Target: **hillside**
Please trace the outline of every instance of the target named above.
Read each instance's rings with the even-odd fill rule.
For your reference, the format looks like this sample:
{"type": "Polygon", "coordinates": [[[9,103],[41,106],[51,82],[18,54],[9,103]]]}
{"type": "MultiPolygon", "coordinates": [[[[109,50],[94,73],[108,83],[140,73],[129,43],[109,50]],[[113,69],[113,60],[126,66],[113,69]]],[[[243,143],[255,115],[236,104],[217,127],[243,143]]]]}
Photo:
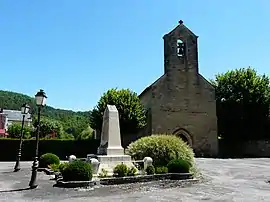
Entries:
{"type": "MultiPolygon", "coordinates": [[[[42,111],[42,116],[44,116],[61,122],[63,126],[65,131],[69,133],[74,135],[76,137],[83,129],[87,128],[89,121],[90,111],[81,112],[77,112],[70,110],[56,109],[52,107],[46,105],[42,111]]],[[[37,107],[36,107],[34,98],[31,97],[20,93],[5,91],[0,90],[0,108],[16,110],[20,110],[22,104],[26,103],[30,105],[31,109],[31,112],[35,117],[36,113],[37,107]]]]}

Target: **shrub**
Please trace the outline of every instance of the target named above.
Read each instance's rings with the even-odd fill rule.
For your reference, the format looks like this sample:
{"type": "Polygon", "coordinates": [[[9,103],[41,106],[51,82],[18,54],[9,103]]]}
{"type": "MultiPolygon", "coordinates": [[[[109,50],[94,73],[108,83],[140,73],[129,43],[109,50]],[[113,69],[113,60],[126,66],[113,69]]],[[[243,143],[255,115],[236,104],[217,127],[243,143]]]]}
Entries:
{"type": "Polygon", "coordinates": [[[158,174],[163,174],[168,173],[168,168],[164,166],[159,166],[161,167],[157,167],[155,170],[157,175],[158,174]]]}
{"type": "Polygon", "coordinates": [[[46,168],[50,165],[54,164],[58,165],[60,164],[60,160],[58,156],[54,154],[50,153],[45,153],[47,154],[43,154],[40,158],[39,163],[39,167],[42,168],[46,168]]]}
{"type": "Polygon", "coordinates": [[[66,163],[54,164],[49,165],[50,168],[55,172],[61,172],[67,167],[69,163],[65,162],[66,163]]]}
{"type": "Polygon", "coordinates": [[[106,169],[102,168],[101,171],[101,173],[99,173],[99,177],[101,178],[105,178],[108,177],[108,171],[106,169]]]}
{"type": "Polygon", "coordinates": [[[168,166],[168,172],[171,173],[188,173],[190,169],[190,166],[185,160],[181,159],[177,159],[173,160],[169,162],[167,168],[168,166]]]}
{"type": "Polygon", "coordinates": [[[90,181],[92,178],[92,168],[90,164],[86,162],[80,160],[76,160],[72,162],[67,164],[67,166],[63,169],[61,173],[64,181],[90,181]]]}
{"type": "Polygon", "coordinates": [[[59,172],[59,164],[52,164],[48,166],[49,168],[55,172],[59,172]]]}
{"type": "Polygon", "coordinates": [[[151,175],[155,174],[155,167],[153,165],[149,165],[146,169],[146,171],[147,175],[151,175]]]}
{"type": "Polygon", "coordinates": [[[126,151],[127,154],[131,155],[132,158],[136,160],[141,160],[147,156],[153,158],[153,164],[155,167],[162,166],[166,166],[171,160],[180,158],[186,161],[192,166],[194,166],[194,154],[192,149],[181,139],[173,135],[151,135],[153,136],[143,137],[131,143],[128,147],[126,151]]]}
{"type": "Polygon", "coordinates": [[[117,165],[114,169],[113,171],[114,175],[118,177],[122,177],[127,176],[128,170],[128,169],[127,165],[126,165],[122,163],[122,164],[117,165]]]}
{"type": "Polygon", "coordinates": [[[61,172],[62,174],[63,170],[70,164],[67,162],[66,162],[64,163],[60,163],[58,167],[60,173],[61,172]]]}
{"type": "Polygon", "coordinates": [[[128,176],[135,176],[137,171],[138,170],[134,167],[130,167],[132,168],[128,168],[127,175],[128,176]]]}

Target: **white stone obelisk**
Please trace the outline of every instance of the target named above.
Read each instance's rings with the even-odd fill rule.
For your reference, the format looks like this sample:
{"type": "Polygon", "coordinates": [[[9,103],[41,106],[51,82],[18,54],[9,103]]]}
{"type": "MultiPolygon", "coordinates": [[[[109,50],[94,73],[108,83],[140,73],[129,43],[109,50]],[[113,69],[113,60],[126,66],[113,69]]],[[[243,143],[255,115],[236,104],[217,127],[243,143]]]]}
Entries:
{"type": "Polygon", "coordinates": [[[107,105],[107,106],[104,112],[101,136],[101,140],[100,145],[97,152],[98,153],[97,158],[98,162],[100,163],[98,169],[97,174],[102,173],[103,168],[104,169],[109,172],[108,173],[109,176],[113,175],[113,170],[116,165],[123,163],[127,165],[129,167],[135,167],[131,159],[131,156],[127,155],[124,154],[124,150],[121,144],[121,140],[120,127],[118,110],[117,110],[116,106],[112,105],[107,105]]]}
{"type": "Polygon", "coordinates": [[[100,146],[98,151],[99,154],[112,155],[124,155],[124,150],[122,146],[121,145],[121,136],[120,132],[119,115],[116,106],[112,105],[107,105],[107,106],[104,113],[101,137],[101,141],[100,146]]]}

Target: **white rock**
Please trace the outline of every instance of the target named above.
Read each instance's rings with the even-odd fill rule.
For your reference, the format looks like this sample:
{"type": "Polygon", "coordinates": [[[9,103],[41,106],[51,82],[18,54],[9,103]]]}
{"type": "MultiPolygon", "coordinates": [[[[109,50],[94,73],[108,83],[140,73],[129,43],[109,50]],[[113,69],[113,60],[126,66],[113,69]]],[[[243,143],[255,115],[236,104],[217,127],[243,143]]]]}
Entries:
{"type": "Polygon", "coordinates": [[[144,169],[145,171],[147,167],[151,165],[152,165],[153,161],[154,160],[150,157],[146,157],[143,159],[144,165],[144,169]]]}
{"type": "Polygon", "coordinates": [[[75,160],[76,160],[76,156],[74,155],[70,155],[68,159],[69,163],[70,163],[75,160]]]}

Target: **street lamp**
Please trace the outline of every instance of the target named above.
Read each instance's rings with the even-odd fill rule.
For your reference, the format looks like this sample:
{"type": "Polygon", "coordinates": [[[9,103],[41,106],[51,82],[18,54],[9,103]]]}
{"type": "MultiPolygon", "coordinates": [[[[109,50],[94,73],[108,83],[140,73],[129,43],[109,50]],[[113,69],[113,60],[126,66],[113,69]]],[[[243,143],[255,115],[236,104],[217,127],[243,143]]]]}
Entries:
{"type": "Polygon", "coordinates": [[[36,106],[37,104],[38,110],[38,118],[37,122],[36,139],[36,148],[35,157],[33,162],[32,169],[31,179],[29,185],[32,190],[38,186],[36,181],[38,165],[38,152],[39,142],[40,124],[40,118],[41,108],[45,106],[47,96],[43,90],[40,90],[35,96],[36,106]]]}
{"type": "Polygon", "coordinates": [[[20,140],[18,152],[16,162],[14,169],[14,172],[16,172],[20,170],[21,169],[20,166],[20,161],[21,153],[22,145],[23,133],[25,118],[26,114],[28,114],[30,107],[29,105],[25,104],[23,104],[21,108],[22,118],[22,122],[20,136],[20,140]]]}

